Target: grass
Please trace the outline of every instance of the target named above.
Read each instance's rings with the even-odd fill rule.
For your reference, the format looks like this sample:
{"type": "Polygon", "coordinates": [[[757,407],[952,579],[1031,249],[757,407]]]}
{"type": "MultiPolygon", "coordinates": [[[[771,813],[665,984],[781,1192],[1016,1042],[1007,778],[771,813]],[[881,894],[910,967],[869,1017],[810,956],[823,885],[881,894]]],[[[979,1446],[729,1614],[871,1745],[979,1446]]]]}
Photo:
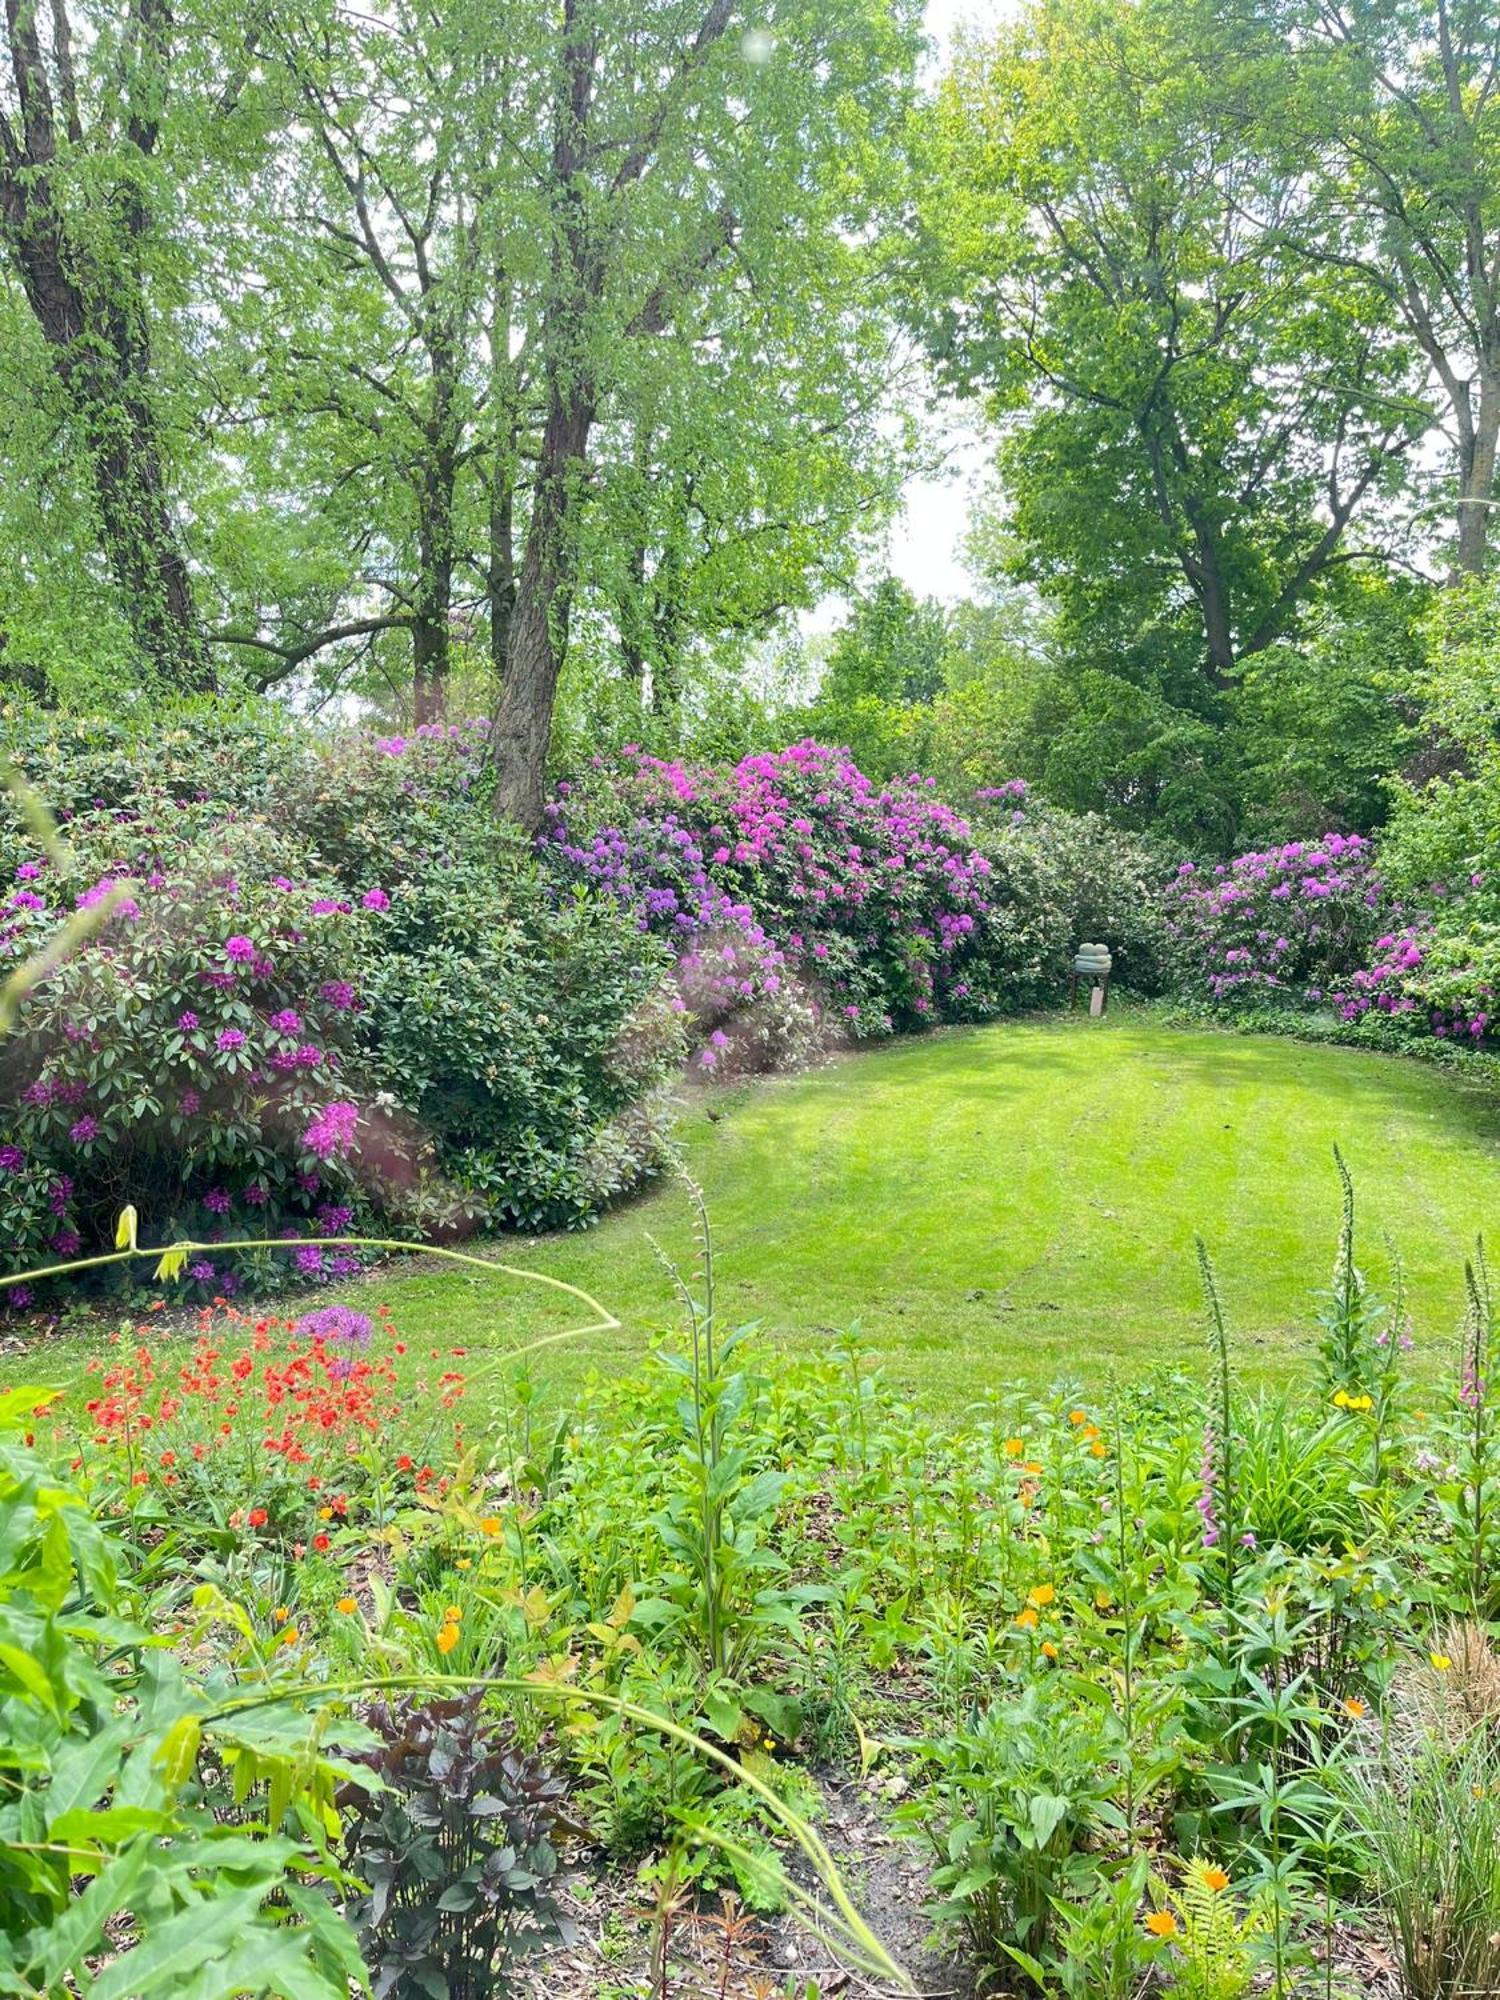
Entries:
{"type": "MultiPolygon", "coordinates": [[[[1135,1375],[1157,1364],[1201,1364],[1203,1320],[1191,1239],[1201,1230],[1216,1258],[1243,1365],[1276,1379],[1312,1343],[1310,1294],[1329,1281],[1339,1202],[1331,1146],[1341,1145],[1359,1188],[1363,1263],[1379,1281],[1386,1273],[1385,1231],[1401,1248],[1422,1352],[1451,1351],[1461,1311],[1463,1257],[1500,1208],[1500,1107],[1491,1096],[1422,1065],[1376,1054],[1183,1028],[1123,1010],[1101,1023],[1080,1018],[1014,1022],[887,1044],[797,1077],[758,1084],[727,1098],[695,1095],[681,1127],[686,1163],[703,1186],[715,1225],[722,1307],[729,1321],[761,1320],[767,1339],[805,1347],[859,1321],[868,1349],[935,1409],[952,1411],[986,1390],[1069,1378],[1097,1387],[1110,1369],[1135,1375]]],[[[684,1191],[668,1183],[575,1236],[506,1240],[497,1254],[589,1289],[625,1323],[621,1332],[550,1349],[535,1371],[558,1394],[589,1370],[625,1368],[673,1318],[671,1287],[647,1234],[690,1267],[691,1234],[684,1191]]],[[[478,1350],[515,1345],[570,1324],[570,1301],[432,1261],[393,1269],[340,1295],[356,1306],[388,1301],[406,1338],[478,1350]]]]}

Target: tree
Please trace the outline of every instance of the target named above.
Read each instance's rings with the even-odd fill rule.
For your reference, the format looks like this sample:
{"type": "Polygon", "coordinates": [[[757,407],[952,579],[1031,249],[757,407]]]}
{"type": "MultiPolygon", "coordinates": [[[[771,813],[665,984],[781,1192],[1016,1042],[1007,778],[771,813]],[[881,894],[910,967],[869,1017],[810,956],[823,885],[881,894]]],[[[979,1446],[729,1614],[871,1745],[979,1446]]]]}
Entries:
{"type": "Polygon", "coordinates": [[[1374,292],[1424,356],[1451,456],[1456,573],[1477,575],[1486,566],[1500,442],[1500,14],[1490,0],[1288,0],[1279,17],[1286,40],[1284,86],[1297,127],[1327,150],[1316,202],[1298,225],[1300,247],[1332,270],[1350,272],[1374,292]]]}
{"type": "Polygon", "coordinates": [[[1315,198],[1311,175],[1289,163],[1263,109],[1268,81],[1280,75],[1278,48],[1195,0],[1040,0],[1013,29],[961,51],[935,114],[929,224],[954,301],[928,320],[934,352],[951,381],[985,391],[1007,425],[1001,465],[1026,571],[1057,607],[1063,639],[1192,712],[1210,716],[1249,658],[1290,633],[1313,594],[1337,567],[1378,555],[1374,501],[1401,493],[1408,455],[1428,423],[1403,345],[1388,334],[1380,295],[1356,275],[1316,270],[1288,246],[1315,198]]]}
{"type": "Polygon", "coordinates": [[[192,690],[212,686],[213,673],[195,610],[193,582],[175,507],[153,354],[156,323],[149,267],[156,228],[155,203],[165,176],[158,152],[173,79],[173,22],[165,0],[135,0],[91,15],[79,60],[68,0],[51,0],[44,36],[39,0],[5,0],[5,44],[10,66],[9,88],[0,99],[0,243],[48,349],[54,376],[87,466],[99,539],[140,653],[161,683],[192,690]]]}
{"type": "Polygon", "coordinates": [[[605,0],[564,0],[544,62],[551,80],[550,141],[535,167],[546,218],[547,270],[531,323],[542,415],[493,736],[497,808],[527,828],[539,824],[551,718],[578,585],[583,511],[611,414],[625,415],[645,358],[669,355],[685,371],[714,351],[727,315],[828,313],[853,336],[878,304],[879,239],[889,215],[892,148],[904,117],[915,46],[911,9],[882,0],[780,0],[753,15],[731,0],[645,0],[625,13],[605,0]]]}

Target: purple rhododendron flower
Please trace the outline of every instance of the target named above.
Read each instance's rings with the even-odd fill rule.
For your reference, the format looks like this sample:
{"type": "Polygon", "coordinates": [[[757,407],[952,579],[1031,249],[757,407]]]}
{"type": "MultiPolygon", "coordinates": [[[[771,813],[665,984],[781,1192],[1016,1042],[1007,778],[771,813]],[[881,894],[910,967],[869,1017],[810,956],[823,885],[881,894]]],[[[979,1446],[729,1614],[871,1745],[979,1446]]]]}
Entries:
{"type": "Polygon", "coordinates": [[[366,910],[377,912],[387,910],[390,906],[390,896],[382,889],[376,887],[365,892],[361,899],[362,905],[366,910]]]}
{"type": "Polygon", "coordinates": [[[252,940],[246,936],[237,934],[227,938],[224,947],[225,953],[231,960],[241,963],[252,962],[256,957],[256,948],[252,940]]]}
{"type": "Polygon", "coordinates": [[[222,1052],[231,1052],[242,1048],[247,1040],[242,1030],[232,1028],[220,1031],[216,1037],[216,1048],[222,1052]]]}
{"type": "Polygon", "coordinates": [[[359,1115],[358,1105],[351,1102],[335,1102],[329,1104],[306,1129],[303,1136],[305,1147],[319,1158],[326,1160],[348,1151],[355,1139],[359,1115]]]}
{"type": "Polygon", "coordinates": [[[22,1171],[25,1165],[25,1154],[21,1148],[12,1144],[0,1146],[0,1173],[13,1175],[22,1171]]]}
{"type": "Polygon", "coordinates": [[[89,1143],[97,1136],[99,1129],[98,1121],[91,1115],[85,1115],[76,1121],[69,1130],[69,1138],[74,1144],[81,1145],[89,1143]]]}

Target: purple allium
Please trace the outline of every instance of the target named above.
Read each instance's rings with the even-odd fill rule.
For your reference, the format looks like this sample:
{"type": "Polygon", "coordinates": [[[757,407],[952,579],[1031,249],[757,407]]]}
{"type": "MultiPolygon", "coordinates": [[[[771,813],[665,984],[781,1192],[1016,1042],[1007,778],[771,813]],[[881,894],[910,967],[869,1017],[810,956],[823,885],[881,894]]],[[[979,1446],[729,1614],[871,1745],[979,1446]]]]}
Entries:
{"type": "Polygon", "coordinates": [[[216,1268],[213,1263],[199,1258],[187,1267],[188,1276],[200,1283],[212,1283],[216,1277],[216,1268]]]}
{"type": "Polygon", "coordinates": [[[296,1323],[294,1331],[305,1336],[351,1346],[368,1347],[373,1336],[373,1322],[369,1316],[343,1305],[331,1305],[305,1314],[296,1323]]]}

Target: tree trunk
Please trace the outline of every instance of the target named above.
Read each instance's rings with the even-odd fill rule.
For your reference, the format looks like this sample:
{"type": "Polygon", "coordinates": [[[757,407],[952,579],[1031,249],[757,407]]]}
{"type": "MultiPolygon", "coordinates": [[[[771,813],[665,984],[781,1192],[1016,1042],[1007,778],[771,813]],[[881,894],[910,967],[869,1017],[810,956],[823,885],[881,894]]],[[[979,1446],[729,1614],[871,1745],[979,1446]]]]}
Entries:
{"type": "MultiPolygon", "coordinates": [[[[58,155],[54,100],[38,35],[35,7],[7,6],[7,41],[22,114],[19,137],[0,116],[0,239],[10,252],[86,451],[102,546],[137,644],[157,677],[171,687],[210,691],[215,683],[207,645],[197,619],[189,570],[170,503],[159,422],[151,399],[151,367],[146,311],[134,255],[147,221],[137,190],[127,177],[76,222],[52,178],[58,155]]],[[[137,19],[156,66],[160,68],[166,14],[153,0],[142,0],[137,19]]],[[[131,108],[129,142],[144,155],[155,150],[156,120],[131,108]]],[[[82,139],[69,69],[63,69],[63,100],[70,140],[82,139]]],[[[66,12],[59,0],[53,25],[66,28],[66,12]]]]}
{"type": "Polygon", "coordinates": [[[566,645],[571,602],[571,520],[573,489],[585,460],[594,414],[591,402],[574,387],[564,388],[559,371],[554,377],[509,638],[505,670],[492,729],[497,812],[532,834],[540,829],[543,819],[546,763],[557,684],[566,645]]]}
{"type": "Polygon", "coordinates": [[[1497,448],[1500,444],[1500,357],[1483,356],[1480,361],[1476,417],[1460,449],[1456,575],[1479,576],[1485,569],[1496,484],[1497,448]]]}

